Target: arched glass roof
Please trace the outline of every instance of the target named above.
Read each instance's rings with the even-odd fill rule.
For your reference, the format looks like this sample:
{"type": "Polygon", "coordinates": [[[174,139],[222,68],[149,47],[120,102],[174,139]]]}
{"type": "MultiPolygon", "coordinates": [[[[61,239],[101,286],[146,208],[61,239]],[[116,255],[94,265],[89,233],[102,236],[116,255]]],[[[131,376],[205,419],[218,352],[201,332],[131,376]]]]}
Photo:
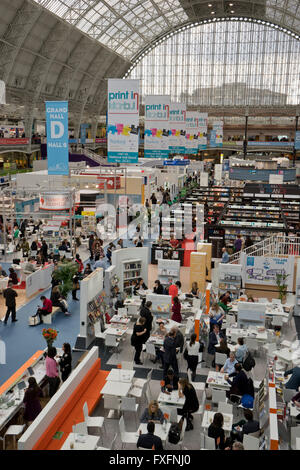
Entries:
{"type": "Polygon", "coordinates": [[[133,57],[156,38],[189,22],[208,18],[224,16],[229,17],[233,15],[238,17],[255,18],[273,22],[297,34],[300,34],[300,12],[298,0],[211,0],[202,0],[33,0],[38,4],[46,8],[67,22],[75,26],[88,35],[119,54],[127,58],[133,57]]]}
{"type": "Polygon", "coordinates": [[[140,79],[141,95],[160,94],[171,95],[171,100],[184,102],[190,106],[277,106],[298,105],[300,101],[300,41],[276,29],[259,23],[238,21],[219,21],[205,24],[181,31],[162,40],[149,52],[141,55],[136,66],[126,75],[130,78],[140,79]]]}

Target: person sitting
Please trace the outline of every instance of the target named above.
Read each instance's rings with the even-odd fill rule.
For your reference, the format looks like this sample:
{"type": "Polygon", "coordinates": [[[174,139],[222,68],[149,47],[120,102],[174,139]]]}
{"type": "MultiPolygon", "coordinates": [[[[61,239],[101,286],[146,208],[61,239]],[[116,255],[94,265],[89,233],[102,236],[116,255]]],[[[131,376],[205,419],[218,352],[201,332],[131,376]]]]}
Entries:
{"type": "Polygon", "coordinates": [[[148,289],[143,279],[141,278],[139,278],[138,281],[138,290],[146,290],[148,289]]]}
{"type": "Polygon", "coordinates": [[[44,296],[41,296],[40,299],[43,303],[43,307],[39,307],[35,316],[34,314],[34,318],[35,317],[38,315],[40,319],[40,323],[42,324],[43,322],[42,317],[43,315],[47,315],[52,312],[52,301],[44,296]]]}
{"type": "Polygon", "coordinates": [[[226,304],[230,303],[229,297],[225,294],[221,295],[219,301],[218,305],[222,308],[226,315],[231,309],[231,307],[230,307],[226,304]]]}
{"type": "Polygon", "coordinates": [[[141,236],[139,236],[137,241],[136,242],[136,247],[143,247],[143,241],[141,236]]]}
{"type": "Polygon", "coordinates": [[[232,428],[232,438],[237,440],[241,442],[243,441],[243,436],[246,434],[251,434],[260,431],[260,428],[259,421],[253,419],[253,414],[252,410],[248,409],[244,409],[244,416],[246,420],[246,421],[242,419],[237,423],[234,424],[232,428]]]}
{"type": "MultiPolygon", "coordinates": [[[[217,353],[226,354],[227,356],[227,358],[229,358],[230,352],[230,350],[227,344],[227,342],[225,338],[220,338],[220,345],[217,347],[215,347],[215,352],[217,353]]],[[[218,364],[216,364],[216,371],[218,371],[221,369],[222,365],[218,364]]]]}
{"type": "Polygon", "coordinates": [[[7,273],[3,270],[2,265],[0,265],[0,276],[3,277],[7,277],[7,273]]]}
{"type": "Polygon", "coordinates": [[[216,449],[224,450],[224,449],[230,445],[230,440],[228,439],[225,440],[225,433],[223,427],[224,421],[223,414],[221,413],[215,413],[213,419],[213,421],[208,428],[208,437],[214,438],[215,440],[215,445],[216,449]]]}
{"type": "Polygon", "coordinates": [[[67,252],[68,248],[66,241],[67,240],[63,240],[61,245],[60,245],[58,249],[60,250],[58,251],[62,251],[67,252]]]}
{"type": "Polygon", "coordinates": [[[242,368],[242,366],[240,363],[236,363],[234,366],[235,371],[229,375],[234,378],[231,381],[228,376],[224,376],[227,381],[231,386],[230,390],[226,392],[226,394],[228,398],[232,395],[238,395],[242,396],[249,393],[249,385],[248,378],[246,374],[242,368]]]}
{"type": "Polygon", "coordinates": [[[32,241],[31,245],[30,250],[33,251],[37,252],[38,250],[38,242],[39,241],[35,240],[33,241],[32,241]]]}
{"type": "Polygon", "coordinates": [[[52,306],[55,306],[60,308],[62,312],[66,315],[70,315],[70,313],[68,311],[66,304],[67,304],[66,300],[62,297],[59,285],[56,285],[52,290],[51,294],[50,299],[52,303],[52,306]]]}
{"type": "Polygon", "coordinates": [[[36,271],[36,265],[34,263],[34,259],[31,257],[30,257],[25,265],[23,269],[23,270],[25,274],[29,273],[28,274],[32,273],[36,271]]]}
{"type": "Polygon", "coordinates": [[[13,268],[11,266],[9,269],[9,280],[11,281],[13,285],[17,285],[18,283],[18,279],[17,274],[13,268]]]}
{"type": "Polygon", "coordinates": [[[224,312],[221,308],[218,303],[213,303],[211,307],[209,312],[210,322],[210,331],[212,331],[215,324],[219,325],[220,331],[222,327],[222,323],[225,316],[224,312]]]}
{"type": "Polygon", "coordinates": [[[249,294],[247,301],[247,302],[251,302],[254,303],[255,302],[254,298],[250,295],[249,294]]]}
{"type": "Polygon", "coordinates": [[[243,363],[243,361],[248,350],[246,345],[244,343],[244,339],[242,338],[238,338],[237,343],[238,343],[238,347],[235,354],[236,359],[239,363],[243,363]]]}
{"type": "Polygon", "coordinates": [[[95,254],[95,262],[94,267],[95,269],[100,268],[102,268],[104,271],[106,268],[107,264],[104,256],[100,256],[98,253],[96,256],[95,254]]]}
{"type": "Polygon", "coordinates": [[[285,388],[288,389],[298,390],[298,389],[300,385],[300,367],[298,366],[297,366],[292,369],[285,371],[284,376],[285,377],[286,377],[291,374],[292,374],[290,378],[285,385],[285,388]]]}
{"type": "Polygon", "coordinates": [[[148,408],[145,409],[140,419],[141,424],[142,423],[147,423],[150,421],[156,422],[160,422],[160,424],[163,424],[164,420],[164,416],[162,411],[160,410],[158,402],[156,400],[152,400],[149,404],[148,408]]]}
{"type": "Polygon", "coordinates": [[[171,320],[172,320],[178,323],[181,323],[182,319],[181,312],[181,304],[177,296],[176,295],[173,299],[172,312],[171,320]]]}
{"type": "Polygon", "coordinates": [[[180,281],[176,281],[175,285],[177,286],[178,290],[178,295],[181,295],[182,294],[182,290],[181,289],[182,285],[180,281]]]}
{"type": "Polygon", "coordinates": [[[235,357],[235,355],[233,351],[230,351],[229,357],[225,362],[224,366],[221,368],[221,372],[228,373],[226,374],[230,375],[235,372],[235,364],[239,363],[238,362],[235,357]]]}
{"type": "Polygon", "coordinates": [[[25,391],[23,402],[25,406],[23,417],[28,426],[38,415],[42,409],[41,404],[39,398],[43,397],[43,393],[41,389],[38,385],[36,381],[35,377],[29,377],[28,382],[28,387],[25,391]]]}
{"type": "Polygon", "coordinates": [[[199,293],[199,290],[197,282],[193,282],[192,285],[191,291],[190,292],[194,297],[198,297],[199,293]]]}
{"type": "Polygon", "coordinates": [[[173,369],[169,368],[171,369],[168,369],[167,373],[164,379],[164,384],[162,387],[162,391],[165,393],[169,394],[174,390],[178,390],[178,385],[179,379],[177,375],[175,375],[173,369]]]}
{"type": "Polygon", "coordinates": [[[154,284],[153,293],[161,295],[163,295],[164,291],[163,285],[161,284],[159,280],[156,280],[154,284]]]}
{"type": "Polygon", "coordinates": [[[84,277],[86,277],[92,273],[93,271],[91,267],[91,264],[89,263],[88,262],[85,268],[83,273],[84,277]]]}
{"type": "Polygon", "coordinates": [[[172,233],[170,237],[170,241],[169,243],[171,247],[175,250],[178,246],[179,245],[179,241],[176,239],[175,239],[173,234],[172,233]]]}
{"type": "Polygon", "coordinates": [[[155,427],[155,426],[154,422],[150,421],[147,425],[147,429],[148,433],[143,435],[141,430],[140,435],[137,442],[137,448],[141,447],[147,449],[153,449],[157,451],[163,451],[163,447],[161,439],[157,436],[154,435],[155,427]]]}

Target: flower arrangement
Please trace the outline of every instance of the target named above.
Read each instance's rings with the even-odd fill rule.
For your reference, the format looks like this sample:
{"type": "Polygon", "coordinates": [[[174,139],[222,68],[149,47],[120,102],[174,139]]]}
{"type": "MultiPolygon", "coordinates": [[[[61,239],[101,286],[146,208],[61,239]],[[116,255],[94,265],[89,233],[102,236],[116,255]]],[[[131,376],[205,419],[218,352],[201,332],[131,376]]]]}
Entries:
{"type": "Polygon", "coordinates": [[[49,329],[44,329],[42,330],[42,334],[45,339],[47,343],[48,347],[51,347],[56,338],[58,334],[58,331],[51,328],[47,328],[49,329]]]}

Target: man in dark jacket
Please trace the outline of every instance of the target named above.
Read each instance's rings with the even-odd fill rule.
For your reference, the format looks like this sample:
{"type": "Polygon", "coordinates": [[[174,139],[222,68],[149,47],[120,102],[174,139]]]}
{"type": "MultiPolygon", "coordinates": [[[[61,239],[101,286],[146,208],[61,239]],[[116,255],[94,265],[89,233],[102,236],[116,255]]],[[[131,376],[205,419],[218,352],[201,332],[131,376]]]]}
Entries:
{"type": "Polygon", "coordinates": [[[174,327],[170,330],[172,331],[173,329],[175,332],[175,344],[177,349],[179,349],[180,353],[182,353],[183,352],[184,340],[183,334],[181,332],[178,327],[174,327]]]}
{"type": "Polygon", "coordinates": [[[137,448],[141,447],[147,449],[153,449],[157,451],[163,451],[163,449],[162,442],[160,437],[154,435],[155,426],[154,422],[150,421],[147,425],[147,429],[148,433],[146,434],[140,434],[140,435],[137,442],[137,448]]]}
{"type": "Polygon", "coordinates": [[[293,369],[285,371],[284,376],[286,377],[291,374],[292,374],[290,378],[286,384],[285,383],[285,388],[287,389],[291,389],[298,390],[298,388],[300,385],[300,367],[297,366],[293,368],[293,369]]]}
{"type": "Polygon", "coordinates": [[[174,371],[174,372],[177,376],[179,373],[176,352],[175,331],[171,329],[169,333],[166,337],[163,344],[164,351],[164,377],[166,377],[168,369],[171,367],[174,371]]]}
{"type": "Polygon", "coordinates": [[[14,322],[18,321],[16,318],[16,298],[18,295],[16,291],[12,288],[13,284],[10,280],[8,283],[8,288],[4,290],[3,295],[6,301],[7,310],[4,322],[5,326],[7,323],[7,321],[10,315],[10,312],[12,315],[12,322],[14,322]]]}
{"type": "Polygon", "coordinates": [[[140,311],[140,316],[146,319],[145,328],[147,329],[147,333],[144,336],[144,342],[146,342],[149,338],[152,327],[153,315],[152,317],[151,309],[152,303],[151,301],[147,301],[140,311]]]}
{"type": "Polygon", "coordinates": [[[224,334],[221,332],[218,324],[214,324],[213,327],[213,331],[210,332],[209,337],[208,349],[207,351],[210,356],[212,361],[211,365],[213,366],[211,367],[215,367],[215,353],[216,351],[215,346],[219,343],[221,338],[225,338],[224,334]]]}
{"type": "Polygon", "coordinates": [[[226,392],[228,397],[233,394],[240,395],[242,396],[249,393],[249,380],[246,374],[242,369],[242,365],[240,363],[236,363],[234,367],[235,367],[235,372],[228,377],[233,377],[233,381],[228,378],[227,377],[227,381],[231,386],[230,391],[226,392]]]}

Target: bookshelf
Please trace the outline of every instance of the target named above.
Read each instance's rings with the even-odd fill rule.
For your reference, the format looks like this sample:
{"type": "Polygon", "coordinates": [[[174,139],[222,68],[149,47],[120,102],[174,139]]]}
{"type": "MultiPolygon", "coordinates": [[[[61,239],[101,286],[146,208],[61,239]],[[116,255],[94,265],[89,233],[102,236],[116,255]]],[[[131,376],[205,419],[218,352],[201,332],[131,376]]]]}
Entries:
{"type": "Polygon", "coordinates": [[[142,265],[142,260],[140,259],[129,259],[131,260],[126,260],[122,261],[123,282],[122,291],[126,293],[127,294],[131,294],[133,288],[134,282],[138,279],[142,277],[141,273],[142,265]]]}
{"type": "Polygon", "coordinates": [[[242,278],[242,265],[237,264],[233,265],[220,263],[219,266],[219,296],[223,294],[227,291],[229,291],[232,293],[233,299],[237,299],[240,295],[241,284],[242,278]]]}
{"type": "Polygon", "coordinates": [[[180,280],[180,261],[178,260],[171,260],[159,259],[158,262],[158,280],[164,285],[168,285],[168,280],[172,278],[173,283],[180,280]]]}
{"type": "Polygon", "coordinates": [[[297,262],[297,266],[296,285],[296,302],[294,312],[294,316],[300,316],[300,259],[298,259],[297,262]]]}

